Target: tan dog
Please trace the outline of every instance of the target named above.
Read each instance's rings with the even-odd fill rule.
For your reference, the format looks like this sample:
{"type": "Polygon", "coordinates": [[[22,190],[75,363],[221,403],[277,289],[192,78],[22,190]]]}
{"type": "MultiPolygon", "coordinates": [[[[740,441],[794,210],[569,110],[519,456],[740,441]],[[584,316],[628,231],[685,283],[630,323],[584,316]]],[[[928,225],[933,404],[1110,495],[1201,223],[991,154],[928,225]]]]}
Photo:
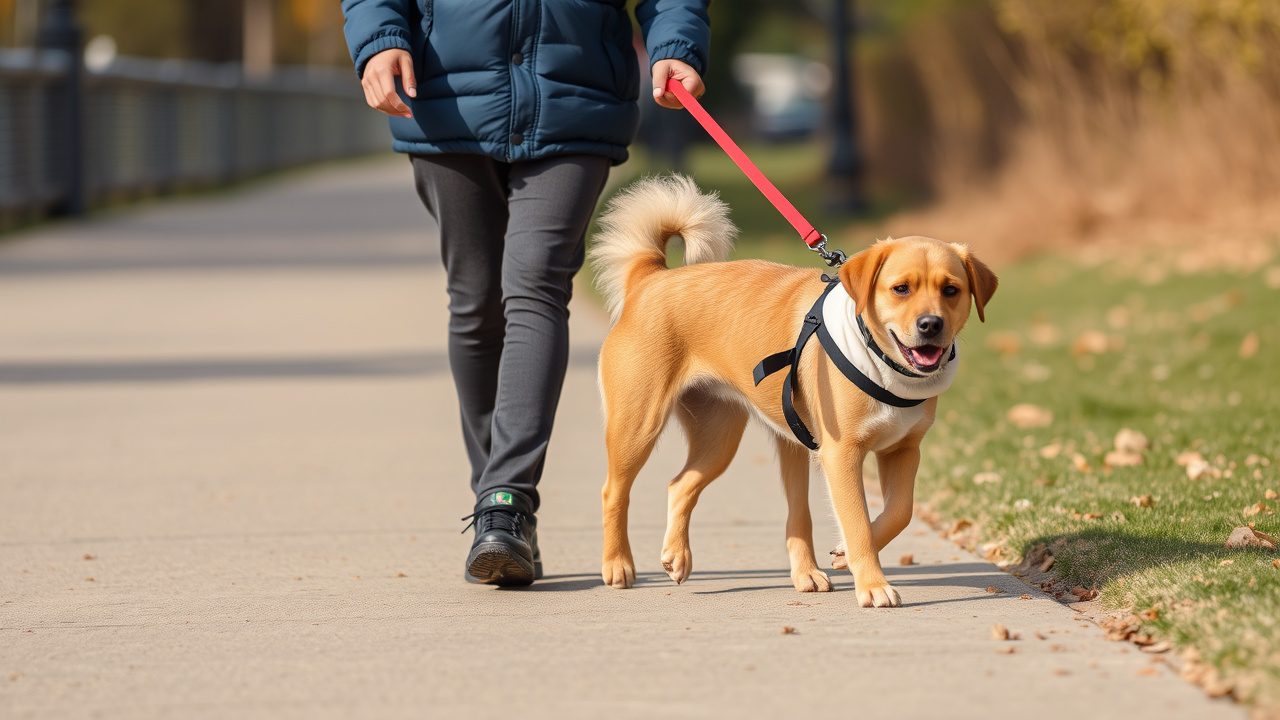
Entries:
{"type": "MultiPolygon", "coordinates": [[[[724,262],[736,234],[725,205],[714,196],[701,194],[689,178],[674,176],[641,180],[611,201],[591,254],[614,325],[600,352],[600,381],[606,417],[607,477],[603,490],[603,581],[616,588],[629,588],[636,578],[627,525],[630,488],[672,413],[680,420],[688,440],[687,464],[669,485],[668,523],[660,562],[673,580],[683,583],[693,567],[688,535],[691,513],[702,490],[727,468],[736,450],[752,412],[775,432],[788,511],[786,530],[792,582],[802,592],[831,590],[831,582],[815,561],[808,498],[809,452],[788,427],[780,403],[783,372],[754,385],[752,369],[763,356],[794,346],[799,328],[824,288],[817,271],[755,260],[724,262]],[[666,269],[666,243],[675,234],[684,238],[687,266],[666,269]]],[[[968,318],[972,301],[981,320],[998,278],[963,246],[922,237],[881,240],[849,260],[820,304],[827,332],[857,367],[883,389],[918,405],[895,408],[855,387],[818,342],[810,342],[797,365],[795,408],[815,439],[861,606],[898,606],[902,602],[881,569],[878,554],[910,521],[920,442],[935,419],[936,395],[947,387],[958,364],[949,349],[968,318]],[[873,523],[869,518],[862,474],[863,461],[874,452],[886,507],[873,523]],[[874,355],[856,323],[858,311],[883,358],[874,355]]]]}

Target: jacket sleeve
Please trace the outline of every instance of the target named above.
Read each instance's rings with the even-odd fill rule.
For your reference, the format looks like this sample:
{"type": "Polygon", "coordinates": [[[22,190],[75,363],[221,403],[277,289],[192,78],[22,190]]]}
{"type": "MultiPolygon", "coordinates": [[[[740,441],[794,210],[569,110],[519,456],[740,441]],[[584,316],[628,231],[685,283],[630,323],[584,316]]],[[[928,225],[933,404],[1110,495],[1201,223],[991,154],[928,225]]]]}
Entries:
{"type": "Polygon", "coordinates": [[[342,0],[341,6],[344,17],[344,33],[357,75],[362,76],[366,63],[376,54],[389,49],[397,48],[411,51],[410,32],[411,4],[416,0],[342,0]]]}
{"type": "Polygon", "coordinates": [[[709,19],[707,10],[710,0],[641,0],[636,7],[636,15],[641,27],[650,59],[650,65],[665,59],[676,59],[687,63],[700,73],[705,73],[709,51],[709,19]]]}

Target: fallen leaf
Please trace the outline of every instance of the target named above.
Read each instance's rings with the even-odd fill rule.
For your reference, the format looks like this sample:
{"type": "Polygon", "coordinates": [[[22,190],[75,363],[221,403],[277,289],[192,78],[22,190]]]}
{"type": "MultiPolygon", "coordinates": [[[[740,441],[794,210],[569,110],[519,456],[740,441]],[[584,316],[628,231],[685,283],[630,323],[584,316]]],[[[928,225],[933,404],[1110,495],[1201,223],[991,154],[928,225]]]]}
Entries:
{"type": "Polygon", "coordinates": [[[1040,448],[1039,454],[1042,458],[1051,459],[1058,457],[1062,451],[1062,443],[1054,442],[1040,448]]]}
{"type": "Polygon", "coordinates": [[[1280,498],[1280,494],[1278,494],[1275,490],[1271,489],[1267,489],[1264,494],[1265,499],[1274,500],[1280,498]]]}
{"type": "Polygon", "coordinates": [[[83,556],[83,560],[88,561],[96,560],[97,556],[93,554],[89,553],[85,553],[83,556]]]}
{"type": "Polygon", "coordinates": [[[1049,410],[1039,406],[1028,403],[1019,403],[1009,409],[1006,415],[1007,420],[1020,429],[1025,429],[1045,427],[1053,423],[1053,413],[1049,410]]]}
{"type": "Polygon", "coordinates": [[[1147,436],[1139,431],[1128,428],[1123,428],[1117,432],[1113,442],[1114,447],[1117,451],[1130,453],[1140,453],[1144,452],[1148,449],[1150,444],[1147,436]]]}
{"type": "Polygon", "coordinates": [[[1109,467],[1130,467],[1140,465],[1144,459],[1141,453],[1116,450],[1110,451],[1104,456],[1104,464],[1109,467]]]}
{"type": "Polygon", "coordinates": [[[975,485],[994,484],[998,484],[1002,481],[1001,475],[995,472],[987,471],[978,473],[973,476],[972,480],[975,485]]]}
{"type": "Polygon", "coordinates": [[[1024,498],[1020,498],[1013,503],[1013,508],[1018,511],[1024,511],[1033,507],[1033,503],[1030,499],[1024,498]]]}
{"type": "Polygon", "coordinates": [[[1071,347],[1072,353],[1076,355],[1099,354],[1106,353],[1110,345],[1109,339],[1104,333],[1097,331],[1087,331],[1076,337],[1071,347]]]}
{"type": "Polygon", "coordinates": [[[1246,526],[1240,526],[1233,529],[1224,546],[1231,549],[1256,547],[1268,549],[1276,549],[1276,543],[1275,538],[1246,526]]]}
{"type": "Polygon", "coordinates": [[[1050,644],[1049,648],[1050,652],[1065,652],[1067,648],[1063,644],[1050,644]]]}
{"type": "Polygon", "coordinates": [[[1098,593],[1096,589],[1080,587],[1073,587],[1070,592],[1074,595],[1081,601],[1086,601],[1091,600],[1097,597],[1098,593]]]}
{"type": "Polygon", "coordinates": [[[1086,458],[1081,453],[1074,453],[1071,459],[1072,465],[1074,469],[1080,472],[1090,472],[1091,467],[1086,458]]]}
{"type": "Polygon", "coordinates": [[[396,573],[396,577],[399,578],[407,578],[408,576],[405,572],[401,571],[396,573]]]}
{"type": "Polygon", "coordinates": [[[991,634],[993,639],[1003,641],[1010,639],[1010,633],[1006,626],[999,624],[994,624],[991,628],[991,634]]]}
{"type": "Polygon", "coordinates": [[[1199,480],[1206,477],[1217,478],[1221,476],[1221,472],[1206,461],[1202,459],[1197,459],[1189,462],[1186,466],[1186,471],[1187,477],[1191,480],[1199,480]]]}
{"type": "Polygon", "coordinates": [[[1070,671],[1064,668],[1056,668],[1052,671],[1055,676],[1066,676],[1070,675],[1070,671]]]}
{"type": "Polygon", "coordinates": [[[1153,507],[1154,503],[1153,497],[1147,493],[1146,495],[1134,496],[1129,499],[1129,502],[1139,508],[1149,508],[1153,507]]]}
{"type": "Polygon", "coordinates": [[[1261,514],[1271,515],[1274,511],[1269,506],[1262,502],[1258,502],[1243,509],[1243,513],[1244,517],[1250,517],[1261,514]]]}
{"type": "Polygon", "coordinates": [[[1158,676],[1159,672],[1156,668],[1150,666],[1146,666],[1138,670],[1137,674],[1141,676],[1148,676],[1146,677],[1158,676]]]}
{"type": "Polygon", "coordinates": [[[1018,599],[1021,600],[1031,600],[1032,596],[1029,594],[1021,594],[1018,599]]]}
{"type": "Polygon", "coordinates": [[[1008,645],[1006,646],[1002,646],[995,649],[995,652],[1002,654],[1012,654],[1016,653],[1016,647],[1012,645],[1008,645]]]}
{"type": "Polygon", "coordinates": [[[1021,339],[1017,334],[1006,331],[998,331],[988,334],[986,341],[986,346],[1003,355],[1015,355],[1019,353],[1021,349],[1021,339]]]}
{"type": "Polygon", "coordinates": [[[1151,621],[1157,620],[1159,617],[1159,609],[1152,607],[1154,608],[1149,608],[1139,613],[1139,617],[1144,620],[1151,621]]]}
{"type": "Polygon", "coordinates": [[[905,554],[900,557],[900,565],[907,566],[916,565],[913,554],[905,554]]]}
{"type": "Polygon", "coordinates": [[[1229,559],[1225,559],[1219,562],[1219,566],[1230,566],[1234,564],[1234,560],[1229,559]]]}
{"type": "Polygon", "coordinates": [[[1255,332],[1250,332],[1244,336],[1239,347],[1239,357],[1243,359],[1249,359],[1255,356],[1258,352],[1260,343],[1258,334],[1255,332]]]}
{"type": "Polygon", "coordinates": [[[1171,644],[1166,641],[1160,641],[1155,643],[1141,647],[1141,651],[1145,653],[1154,654],[1166,653],[1172,648],[1171,644]]]}
{"type": "Polygon", "coordinates": [[[96,582],[96,580],[94,577],[90,576],[91,577],[86,577],[85,580],[87,582],[96,582]]]}
{"type": "Polygon", "coordinates": [[[1205,461],[1201,453],[1194,451],[1185,451],[1176,455],[1175,462],[1179,465],[1185,467],[1196,461],[1205,461]]]}
{"type": "Polygon", "coordinates": [[[799,634],[799,631],[795,627],[791,626],[783,626],[780,634],[787,635],[792,635],[799,634]]]}
{"type": "Polygon", "coordinates": [[[1273,559],[1271,563],[1272,567],[1276,569],[1280,569],[1280,558],[1276,558],[1278,559],[1273,559]]]}
{"type": "Polygon", "coordinates": [[[988,593],[995,594],[1004,592],[1001,589],[993,585],[990,585],[985,588],[985,591],[988,593]]]}
{"type": "Polygon", "coordinates": [[[1040,572],[1047,572],[1054,566],[1055,562],[1055,557],[1052,555],[1048,555],[1040,565],[1039,568],[1040,572]]]}

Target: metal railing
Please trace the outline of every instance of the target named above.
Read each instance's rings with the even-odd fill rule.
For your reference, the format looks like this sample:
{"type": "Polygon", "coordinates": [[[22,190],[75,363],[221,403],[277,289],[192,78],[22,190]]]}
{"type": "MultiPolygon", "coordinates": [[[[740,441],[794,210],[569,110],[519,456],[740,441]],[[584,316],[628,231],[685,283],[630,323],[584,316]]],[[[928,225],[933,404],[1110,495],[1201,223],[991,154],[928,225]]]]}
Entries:
{"type": "Polygon", "coordinates": [[[238,66],[119,57],[103,70],[80,75],[83,137],[77,143],[65,136],[65,115],[74,105],[67,96],[70,61],[68,53],[50,50],[0,50],[0,230],[69,207],[88,206],[158,194],[228,184],[264,173],[309,163],[387,150],[391,143],[384,118],[366,107],[354,76],[336,69],[284,68],[261,80],[244,79],[238,66]],[[78,162],[67,156],[80,146],[78,162]]]}

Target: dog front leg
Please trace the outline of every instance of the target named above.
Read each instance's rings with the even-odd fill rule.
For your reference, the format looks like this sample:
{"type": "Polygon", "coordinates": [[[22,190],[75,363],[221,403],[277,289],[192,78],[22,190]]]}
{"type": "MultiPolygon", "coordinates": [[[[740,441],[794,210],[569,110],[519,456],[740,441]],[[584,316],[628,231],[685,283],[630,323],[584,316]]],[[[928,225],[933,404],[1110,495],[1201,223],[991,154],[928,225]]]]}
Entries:
{"type": "Polygon", "coordinates": [[[854,577],[858,602],[863,607],[895,607],[901,604],[900,595],[886,580],[874,543],[865,494],[862,469],[866,454],[860,449],[841,448],[838,442],[829,440],[822,444],[820,455],[830,494],[841,530],[848,566],[854,577]]]}
{"type": "Polygon", "coordinates": [[[876,454],[884,505],[884,509],[872,523],[871,529],[872,541],[875,551],[879,552],[905,529],[912,517],[914,484],[920,461],[920,453],[918,445],[876,454]]]}

